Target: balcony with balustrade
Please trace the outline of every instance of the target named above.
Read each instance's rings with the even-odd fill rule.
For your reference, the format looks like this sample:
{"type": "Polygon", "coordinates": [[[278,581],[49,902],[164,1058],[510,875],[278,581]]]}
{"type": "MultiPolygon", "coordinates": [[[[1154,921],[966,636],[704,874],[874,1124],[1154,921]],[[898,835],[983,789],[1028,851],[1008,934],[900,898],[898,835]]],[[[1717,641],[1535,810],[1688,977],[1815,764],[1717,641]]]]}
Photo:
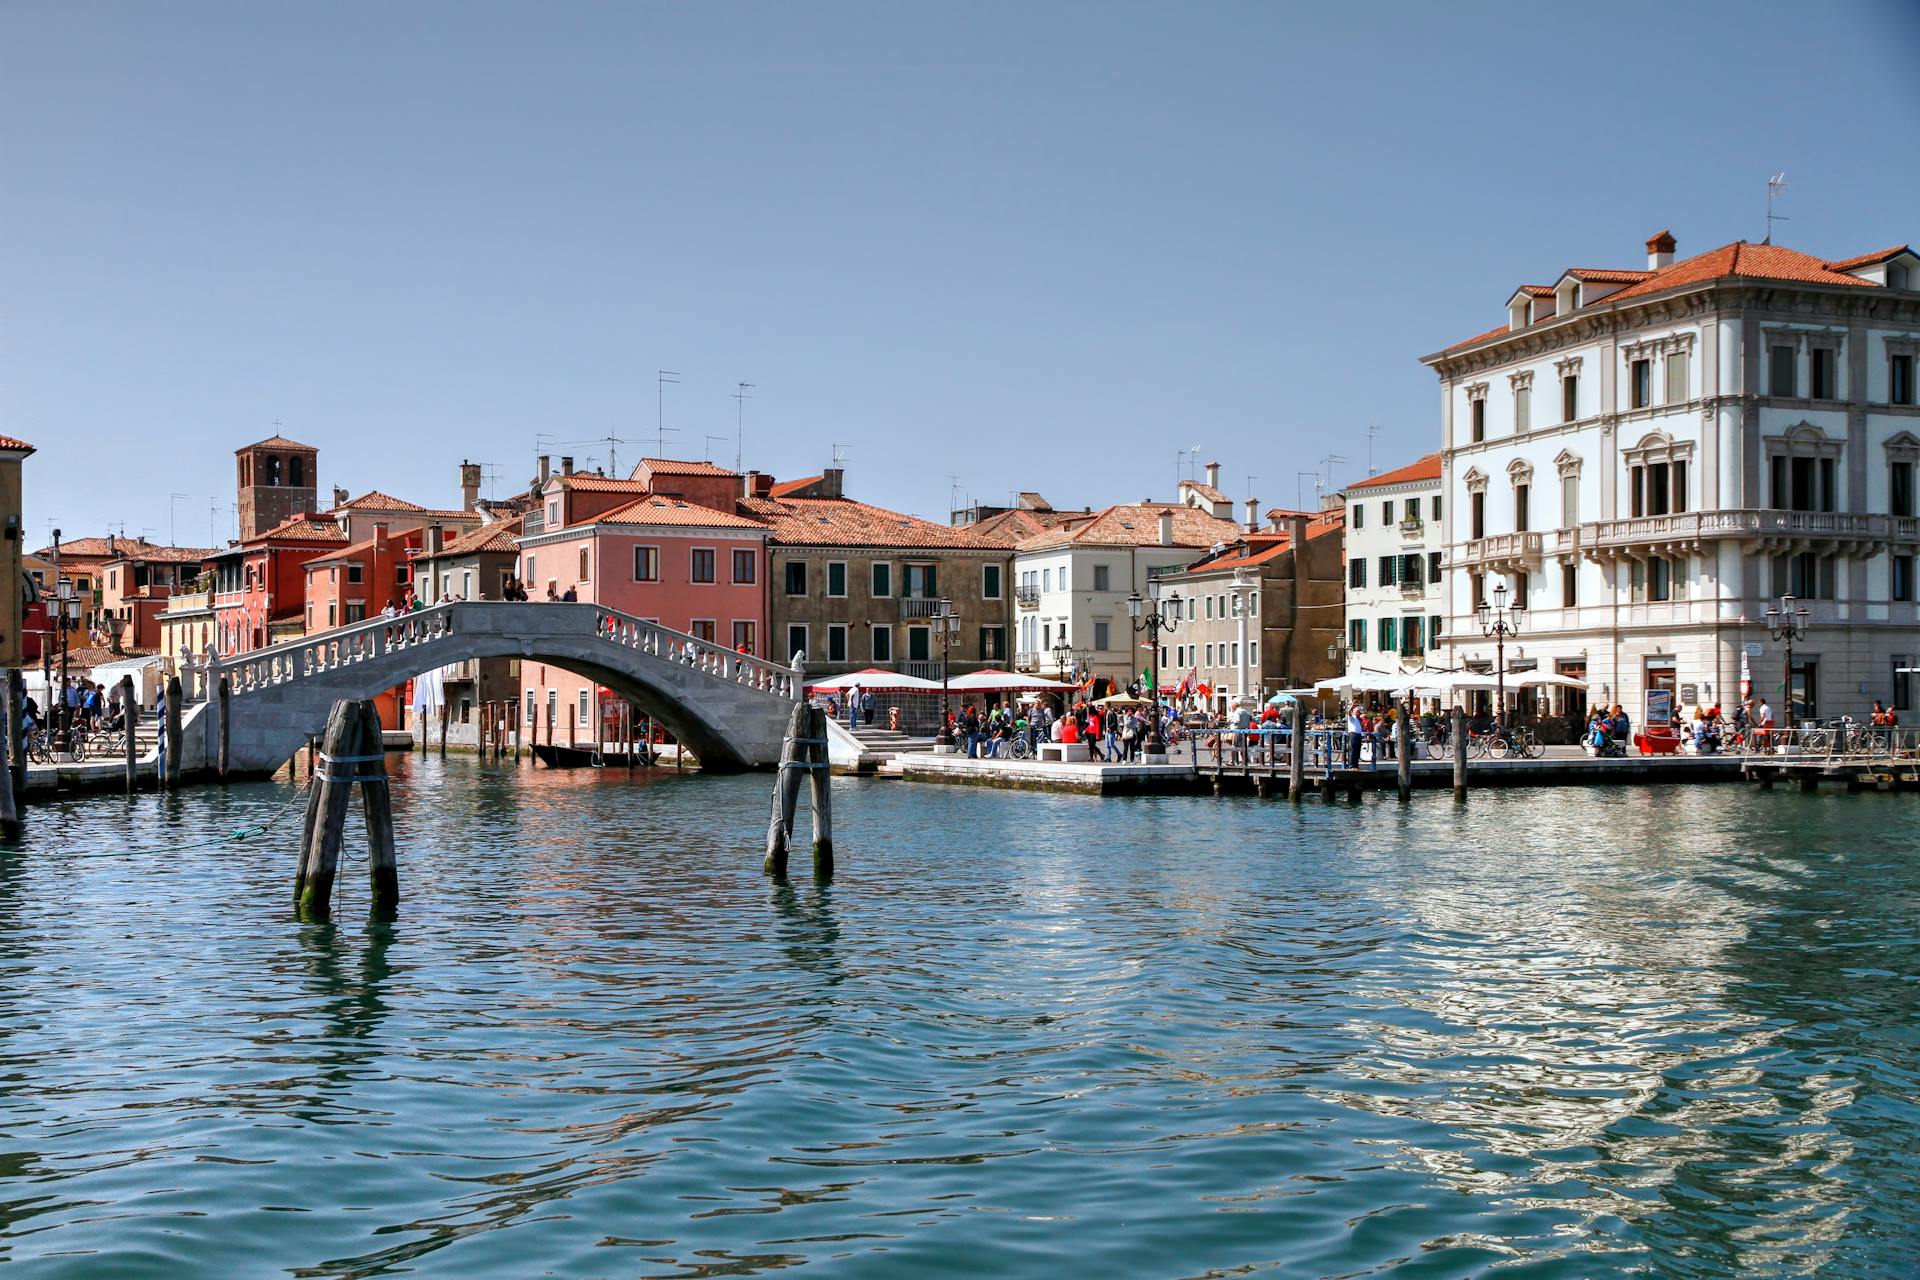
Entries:
{"type": "Polygon", "coordinates": [[[900,616],[902,620],[920,620],[929,619],[939,614],[942,601],[938,598],[918,597],[902,597],[899,602],[900,606],[900,616]]]}
{"type": "Polygon", "coordinates": [[[1398,529],[1403,542],[1411,544],[1423,542],[1426,536],[1427,528],[1426,522],[1417,518],[1406,518],[1398,522],[1398,529]]]}
{"type": "Polygon", "coordinates": [[[1037,610],[1040,605],[1040,593],[1038,587],[1028,586],[1018,586],[1015,592],[1016,607],[1022,610],[1037,610]]]}
{"type": "Polygon", "coordinates": [[[1525,571],[1538,563],[1542,554],[1542,534],[1535,532],[1520,532],[1483,537],[1459,544],[1449,562],[1449,568],[1486,573],[1508,573],[1525,571]]]}
{"type": "Polygon", "coordinates": [[[1578,554],[1595,561],[1695,554],[1722,540],[1737,539],[1754,554],[1777,555],[1809,551],[1846,556],[1873,555],[1893,545],[1920,546],[1920,518],[1863,513],[1737,508],[1686,512],[1584,523],[1575,531],[1563,530],[1554,535],[1557,553],[1578,554]]]}

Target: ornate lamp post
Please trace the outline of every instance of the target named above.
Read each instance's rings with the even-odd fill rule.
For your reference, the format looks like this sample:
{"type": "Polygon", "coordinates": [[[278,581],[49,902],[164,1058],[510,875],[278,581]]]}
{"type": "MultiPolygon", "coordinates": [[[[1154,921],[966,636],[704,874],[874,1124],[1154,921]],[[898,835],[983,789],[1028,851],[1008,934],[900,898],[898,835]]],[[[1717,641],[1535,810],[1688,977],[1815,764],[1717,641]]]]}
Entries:
{"type": "Polygon", "coordinates": [[[1778,606],[1771,606],[1764,612],[1770,636],[1775,642],[1784,642],[1783,681],[1783,700],[1785,704],[1785,727],[1791,731],[1795,724],[1792,686],[1793,666],[1792,655],[1794,641],[1806,639],[1809,613],[1805,607],[1797,605],[1796,596],[1786,594],[1781,597],[1778,606]]]}
{"type": "Polygon", "coordinates": [[[1150,574],[1147,582],[1148,598],[1144,600],[1138,591],[1132,592],[1126,600],[1134,631],[1146,633],[1151,656],[1154,711],[1144,749],[1144,755],[1165,757],[1166,745],[1160,733],[1160,716],[1159,637],[1162,632],[1172,632],[1177,628],[1182,598],[1176,590],[1163,604],[1161,598],[1161,585],[1157,574],[1150,574]]]}
{"type": "Polygon", "coordinates": [[[1496,720],[1504,719],[1504,643],[1507,636],[1519,634],[1524,605],[1518,600],[1508,605],[1508,588],[1503,582],[1493,588],[1492,594],[1494,598],[1491,606],[1484,599],[1476,605],[1476,615],[1484,635],[1496,641],[1496,720]]]}
{"type": "MultiPolygon", "coordinates": [[[[1061,682],[1071,684],[1070,667],[1075,656],[1073,648],[1063,633],[1052,649],[1055,661],[1056,676],[1061,682]]],[[[1065,715],[1070,709],[1069,691],[1063,690],[1061,694],[1061,714],[1065,715]]]]}
{"type": "Polygon", "coordinates": [[[933,632],[941,647],[941,695],[940,728],[935,740],[936,747],[952,750],[953,740],[949,725],[948,704],[948,664],[950,648],[957,638],[960,626],[960,615],[954,610],[951,598],[941,598],[930,616],[933,632]]]}

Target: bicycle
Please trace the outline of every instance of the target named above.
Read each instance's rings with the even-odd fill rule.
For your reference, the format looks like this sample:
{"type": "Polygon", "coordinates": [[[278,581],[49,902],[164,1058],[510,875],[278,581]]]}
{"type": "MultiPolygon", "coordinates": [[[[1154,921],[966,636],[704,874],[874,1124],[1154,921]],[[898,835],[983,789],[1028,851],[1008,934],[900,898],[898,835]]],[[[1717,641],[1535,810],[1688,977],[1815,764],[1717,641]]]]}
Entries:
{"type": "Polygon", "coordinates": [[[54,762],[53,735],[50,729],[40,728],[26,732],[26,752],[30,762],[42,764],[50,764],[54,762]]]}
{"type": "Polygon", "coordinates": [[[1544,745],[1537,740],[1531,731],[1523,728],[1516,728],[1503,737],[1496,737],[1490,745],[1489,749],[1495,758],[1504,758],[1510,754],[1521,759],[1538,758],[1544,754],[1544,745]]]}
{"type": "Polygon", "coordinates": [[[1495,754],[1494,749],[1495,743],[1499,744],[1499,751],[1496,758],[1504,757],[1506,747],[1503,739],[1496,733],[1482,734],[1469,729],[1468,734],[1469,740],[1468,745],[1469,755],[1475,758],[1486,758],[1495,754]]]}

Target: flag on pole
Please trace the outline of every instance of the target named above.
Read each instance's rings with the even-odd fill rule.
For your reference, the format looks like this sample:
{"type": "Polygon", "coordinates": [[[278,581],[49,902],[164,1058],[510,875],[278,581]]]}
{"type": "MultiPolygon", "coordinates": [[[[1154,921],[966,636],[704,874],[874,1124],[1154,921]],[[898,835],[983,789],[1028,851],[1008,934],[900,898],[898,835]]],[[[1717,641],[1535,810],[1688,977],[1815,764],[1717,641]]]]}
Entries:
{"type": "Polygon", "coordinates": [[[1152,673],[1150,668],[1143,668],[1141,674],[1143,689],[1150,694],[1156,692],[1152,673]]]}

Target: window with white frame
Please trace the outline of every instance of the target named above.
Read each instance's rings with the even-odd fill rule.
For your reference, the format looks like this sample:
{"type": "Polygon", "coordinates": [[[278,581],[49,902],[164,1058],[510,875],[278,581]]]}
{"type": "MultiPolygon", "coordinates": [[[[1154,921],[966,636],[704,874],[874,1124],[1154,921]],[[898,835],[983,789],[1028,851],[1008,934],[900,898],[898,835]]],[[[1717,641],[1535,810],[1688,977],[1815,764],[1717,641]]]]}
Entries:
{"type": "Polygon", "coordinates": [[[659,578],[658,548],[650,545],[636,545],[633,549],[633,580],[637,582],[657,582],[659,578]]]}

